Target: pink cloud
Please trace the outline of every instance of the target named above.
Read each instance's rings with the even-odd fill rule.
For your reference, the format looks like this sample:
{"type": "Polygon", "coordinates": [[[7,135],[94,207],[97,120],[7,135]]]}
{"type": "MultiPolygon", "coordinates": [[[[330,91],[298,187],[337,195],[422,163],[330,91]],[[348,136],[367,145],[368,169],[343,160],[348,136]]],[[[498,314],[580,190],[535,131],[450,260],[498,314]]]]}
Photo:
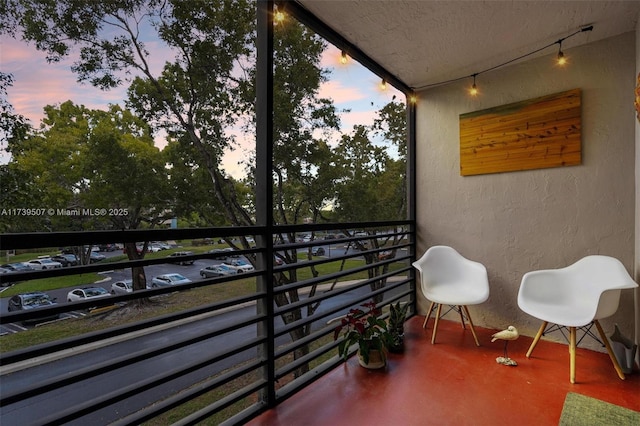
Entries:
{"type": "Polygon", "coordinates": [[[366,98],[365,94],[357,88],[352,86],[346,86],[343,82],[336,80],[331,80],[322,84],[319,89],[319,95],[323,98],[329,98],[338,104],[342,103],[359,101],[366,98]]]}
{"type": "Polygon", "coordinates": [[[35,47],[22,41],[2,37],[2,55],[1,59],[3,72],[12,74],[14,78],[14,85],[8,89],[8,100],[13,105],[16,112],[31,120],[32,124],[37,127],[44,116],[43,109],[46,105],[56,105],[69,100],[77,104],[82,104],[89,108],[100,109],[105,109],[109,104],[118,103],[122,104],[126,91],[124,87],[109,91],[102,91],[87,84],[81,84],[76,81],[76,77],[71,71],[72,60],[66,59],[57,63],[47,63],[45,53],[35,50],[35,47]]]}

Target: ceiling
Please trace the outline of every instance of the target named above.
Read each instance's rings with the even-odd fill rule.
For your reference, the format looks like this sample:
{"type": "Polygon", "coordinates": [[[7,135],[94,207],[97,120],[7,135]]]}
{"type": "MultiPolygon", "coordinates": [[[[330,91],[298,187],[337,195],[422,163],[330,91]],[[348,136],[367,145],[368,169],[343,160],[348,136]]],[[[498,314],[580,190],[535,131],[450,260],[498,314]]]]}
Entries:
{"type": "MultiPolygon", "coordinates": [[[[640,1],[437,1],[429,0],[417,1],[395,0],[380,1],[370,0],[297,0],[301,5],[410,87],[419,88],[456,78],[468,76],[514,59],[553,43],[591,24],[594,28],[589,32],[581,32],[561,43],[568,56],[572,47],[617,35],[634,30],[640,11],[640,1]]],[[[558,53],[558,44],[535,54],[540,56],[558,53]]]]}

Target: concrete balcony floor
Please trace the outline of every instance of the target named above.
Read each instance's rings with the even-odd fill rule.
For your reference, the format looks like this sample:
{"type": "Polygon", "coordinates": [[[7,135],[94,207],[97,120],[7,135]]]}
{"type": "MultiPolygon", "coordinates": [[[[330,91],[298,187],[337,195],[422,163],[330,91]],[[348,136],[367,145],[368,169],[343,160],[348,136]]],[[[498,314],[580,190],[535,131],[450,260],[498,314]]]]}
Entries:
{"type": "Polygon", "coordinates": [[[496,331],[476,327],[481,346],[476,348],[470,329],[463,330],[458,322],[440,321],[435,346],[430,343],[433,319],[426,330],[421,329],[424,317],[413,317],[406,324],[406,350],[404,354],[390,354],[386,370],[371,371],[360,367],[354,357],[279,405],[249,423],[254,426],[341,425],[537,425],[558,425],[567,392],[576,392],[640,412],[640,373],[636,370],[624,380],[619,379],[607,354],[578,348],[576,358],[576,384],[569,383],[569,346],[541,340],[529,360],[524,356],[533,338],[523,336],[509,344],[509,356],[518,362],[518,367],[509,367],[497,364],[495,358],[503,353],[503,342],[490,343],[491,335],[496,331]]]}

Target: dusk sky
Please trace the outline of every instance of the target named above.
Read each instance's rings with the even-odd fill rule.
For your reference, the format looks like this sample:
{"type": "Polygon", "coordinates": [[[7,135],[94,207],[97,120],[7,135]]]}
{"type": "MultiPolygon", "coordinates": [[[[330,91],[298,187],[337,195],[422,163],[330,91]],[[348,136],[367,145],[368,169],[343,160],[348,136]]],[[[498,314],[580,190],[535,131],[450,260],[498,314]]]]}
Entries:
{"type": "MultiPolygon", "coordinates": [[[[14,106],[16,112],[28,118],[36,129],[44,115],[43,108],[47,105],[58,105],[68,100],[92,109],[107,109],[108,105],[117,103],[123,106],[126,95],[126,85],[107,91],[102,91],[90,85],[77,83],[75,75],[71,71],[72,59],[50,64],[46,62],[45,54],[36,50],[34,46],[6,37],[0,37],[0,68],[3,72],[13,74],[14,84],[8,91],[9,102],[14,106]]],[[[349,57],[347,65],[339,64],[340,51],[331,45],[325,52],[322,59],[322,65],[332,71],[330,81],[322,85],[319,96],[333,99],[338,110],[351,109],[350,113],[342,115],[342,127],[344,132],[350,132],[354,124],[371,124],[376,110],[392,100],[393,95],[402,102],[404,96],[388,84],[385,91],[380,89],[380,79],[349,57]]],[[[243,176],[243,168],[236,164],[247,157],[246,152],[254,150],[254,141],[242,141],[239,136],[240,148],[226,154],[223,162],[226,169],[233,177],[243,176]]],[[[0,162],[5,163],[10,160],[4,151],[7,142],[1,141],[0,162]]],[[[156,66],[159,70],[165,59],[156,55],[156,66]]],[[[162,148],[162,137],[157,137],[156,144],[162,148]]]]}

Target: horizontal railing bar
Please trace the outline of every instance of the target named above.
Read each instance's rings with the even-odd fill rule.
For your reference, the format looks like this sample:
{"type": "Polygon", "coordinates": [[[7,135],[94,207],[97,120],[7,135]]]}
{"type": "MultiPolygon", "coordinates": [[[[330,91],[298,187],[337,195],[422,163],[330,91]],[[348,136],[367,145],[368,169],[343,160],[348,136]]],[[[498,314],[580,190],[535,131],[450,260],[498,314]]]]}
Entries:
{"type": "Polygon", "coordinates": [[[206,419],[212,415],[237,402],[245,398],[255,392],[269,385],[269,384],[265,379],[255,382],[239,390],[234,392],[212,404],[174,423],[173,426],[190,425],[195,425],[206,419]]]}
{"type": "MultiPolygon", "coordinates": [[[[288,324],[275,332],[276,337],[284,335],[297,328],[302,327],[314,322],[322,320],[322,319],[354,306],[355,304],[348,301],[338,306],[337,306],[330,310],[324,312],[320,315],[308,317],[302,319],[289,324],[288,324]]],[[[406,284],[409,280],[401,281],[384,287],[376,292],[382,291],[384,293],[393,290],[406,284]]],[[[381,307],[385,307],[388,303],[385,302],[381,307]]],[[[354,299],[357,301],[367,300],[365,299],[354,299]]],[[[290,344],[294,346],[292,350],[296,348],[295,344],[290,344]]],[[[375,293],[370,293],[371,295],[375,293]]]]}
{"type": "Polygon", "coordinates": [[[137,331],[191,317],[197,315],[212,312],[239,305],[249,302],[253,302],[261,298],[265,297],[265,293],[256,293],[249,296],[242,296],[222,301],[191,309],[169,314],[131,324],[98,331],[86,334],[35,346],[22,350],[15,351],[0,355],[0,366],[9,365],[19,361],[48,354],[72,347],[74,347],[137,331]]]}
{"type": "Polygon", "coordinates": [[[215,330],[175,342],[162,347],[154,347],[140,350],[131,354],[127,354],[71,372],[65,372],[61,375],[37,382],[19,390],[4,390],[0,398],[0,407],[5,406],[25,398],[42,394],[56,388],[76,383],[91,377],[112,371],[123,366],[127,366],[137,362],[144,361],[156,356],[194,344],[206,339],[212,338],[256,323],[262,320],[262,317],[253,316],[248,320],[234,323],[224,328],[215,330]]]}
{"type": "Polygon", "coordinates": [[[369,270],[376,267],[381,267],[387,264],[391,264],[397,262],[395,259],[390,259],[357,267],[323,275],[305,280],[298,281],[292,284],[287,284],[275,287],[273,292],[276,294],[284,293],[304,287],[309,287],[316,284],[320,284],[330,282],[345,277],[369,270]]]}
{"type": "Polygon", "coordinates": [[[339,342],[335,341],[324,345],[318,348],[306,355],[295,360],[276,370],[276,379],[279,379],[289,374],[301,366],[310,362],[328,352],[336,348],[339,344],[339,342]]]}
{"type": "Polygon", "coordinates": [[[355,222],[335,223],[325,223],[305,224],[275,225],[273,226],[274,234],[291,233],[298,233],[312,231],[321,231],[347,229],[383,228],[386,228],[392,226],[410,226],[413,222],[409,220],[394,220],[392,221],[355,222]]]}
{"type": "MultiPolygon", "coordinates": [[[[400,282],[391,284],[373,292],[369,293],[366,297],[362,298],[353,299],[353,301],[349,301],[324,312],[320,315],[316,316],[308,317],[302,319],[288,324],[275,332],[276,337],[284,335],[297,328],[299,328],[316,321],[334,314],[350,307],[354,306],[354,304],[371,298],[376,295],[392,290],[404,284],[404,282],[400,282]]],[[[364,282],[347,289],[351,290],[365,286],[369,284],[368,282],[364,282]]]]}
{"type": "MultiPolygon", "coordinates": [[[[216,227],[164,229],[126,230],[74,231],[50,232],[16,233],[4,233],[0,239],[0,250],[22,249],[46,247],[58,247],[62,240],[67,246],[78,246],[83,245],[170,240],[211,238],[220,237],[251,236],[264,234],[266,228],[262,226],[239,226],[235,227],[216,227]]],[[[368,228],[383,228],[391,226],[410,226],[413,222],[406,220],[400,221],[362,222],[315,224],[274,225],[274,235],[285,233],[298,233],[316,230],[335,230],[355,228],[359,229],[368,228]]]]}
{"type": "MultiPolygon", "coordinates": [[[[275,331],[275,336],[280,336],[288,333],[298,328],[303,327],[314,322],[333,315],[341,310],[334,307],[335,308],[323,312],[319,315],[315,314],[311,316],[302,318],[284,326],[275,331]]],[[[356,285],[325,293],[321,296],[317,296],[317,300],[313,301],[308,301],[310,298],[296,303],[302,306],[329,299],[368,285],[375,281],[367,280],[356,285]]],[[[387,283],[383,289],[390,291],[395,289],[404,285],[408,281],[399,281],[395,282],[387,283]]],[[[347,308],[349,305],[347,301],[347,308]]]]}
{"type": "MultiPolygon", "coordinates": [[[[306,345],[325,336],[326,335],[332,333],[334,328],[326,324],[324,327],[314,331],[310,333],[310,334],[299,339],[294,342],[288,343],[286,345],[282,345],[276,348],[274,355],[276,359],[282,357],[298,348],[306,345]]],[[[323,318],[329,315],[321,315],[323,316],[318,316],[318,318],[323,318]]]]}
{"type": "MultiPolygon", "coordinates": [[[[275,313],[279,315],[286,312],[319,300],[323,300],[333,295],[341,293],[345,291],[341,289],[337,290],[333,289],[331,292],[327,292],[295,302],[290,303],[285,306],[276,308],[275,313]]],[[[360,285],[354,286],[350,286],[351,289],[355,288],[359,288],[364,285],[369,284],[396,276],[398,276],[407,269],[400,269],[398,270],[390,271],[384,274],[370,278],[349,280],[352,281],[358,281],[360,285]]],[[[280,286],[275,289],[279,293],[283,293],[292,289],[298,289],[302,287],[295,285],[285,291],[280,289],[290,286],[280,286]]],[[[330,277],[319,281],[317,279],[311,280],[313,284],[319,284],[328,281],[334,281],[330,277]]],[[[303,287],[308,287],[311,285],[307,285],[303,287]]],[[[366,270],[371,268],[365,268],[366,270]]]]}
{"type": "MultiPolygon", "coordinates": [[[[322,259],[316,259],[308,261],[300,261],[288,264],[280,265],[274,268],[274,271],[278,271],[280,272],[289,270],[294,269],[298,269],[311,266],[334,262],[362,257],[364,253],[378,253],[391,250],[395,247],[401,247],[399,246],[394,246],[390,248],[381,248],[369,250],[365,252],[359,252],[349,253],[342,255],[329,257],[322,259]]],[[[398,258],[390,259],[392,260],[398,261],[398,258]]]]}
{"type": "Polygon", "coordinates": [[[239,226],[237,227],[213,227],[169,229],[121,230],[77,231],[24,233],[5,233],[0,240],[0,250],[21,249],[48,247],[59,247],[61,241],[67,246],[74,246],[117,243],[174,240],[223,237],[250,236],[263,234],[266,228],[261,226],[239,226]]]}
{"type": "MultiPolygon", "coordinates": [[[[326,239],[316,239],[306,242],[285,243],[274,245],[274,250],[279,251],[293,249],[297,249],[335,244],[349,243],[363,241],[367,242],[373,239],[380,239],[392,236],[408,235],[408,232],[403,232],[399,233],[393,233],[376,235],[366,236],[356,236],[340,238],[326,239]]],[[[378,247],[383,250],[389,250],[389,248],[383,247],[378,247]]]]}
{"type": "Polygon", "coordinates": [[[182,391],[163,400],[155,403],[111,424],[113,426],[139,425],[204,394],[263,366],[266,362],[263,360],[254,360],[239,367],[196,385],[189,389],[182,391]]]}
{"type": "Polygon", "coordinates": [[[291,382],[285,385],[276,391],[276,398],[279,404],[284,401],[299,390],[307,386],[311,383],[317,380],[332,370],[338,365],[343,363],[343,360],[337,355],[336,355],[302,376],[291,382]]]}
{"type": "MultiPolygon", "coordinates": [[[[124,399],[138,395],[141,392],[150,389],[191,372],[196,371],[217,361],[209,358],[205,360],[193,363],[184,367],[176,368],[146,379],[104,395],[92,399],[82,404],[73,406],[66,410],[51,415],[43,419],[44,424],[52,423],[61,424],[74,420],[91,413],[99,409],[107,407],[124,399]]],[[[256,338],[245,344],[239,346],[229,351],[218,359],[224,359],[229,355],[233,355],[255,347],[265,339],[262,338],[256,338]]]]}

